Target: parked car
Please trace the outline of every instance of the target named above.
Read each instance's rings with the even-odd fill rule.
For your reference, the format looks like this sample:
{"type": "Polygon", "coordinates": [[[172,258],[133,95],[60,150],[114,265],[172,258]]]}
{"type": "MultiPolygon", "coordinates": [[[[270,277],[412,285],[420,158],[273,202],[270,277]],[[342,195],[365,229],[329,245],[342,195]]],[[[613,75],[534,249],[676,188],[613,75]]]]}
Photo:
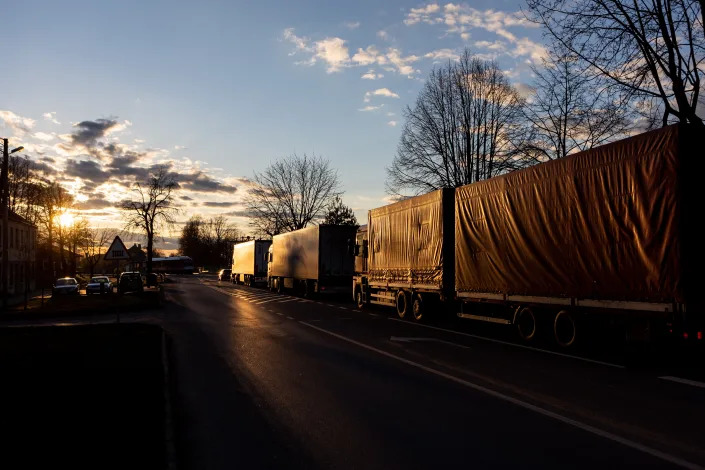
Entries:
{"type": "Polygon", "coordinates": [[[218,280],[221,281],[230,281],[231,277],[232,270],[230,269],[221,269],[218,274],[218,280]]]}
{"type": "Polygon", "coordinates": [[[104,293],[108,294],[112,293],[113,284],[107,276],[96,276],[91,278],[90,282],[86,285],[86,294],[92,294],[96,293],[100,294],[104,293]]]}
{"type": "Polygon", "coordinates": [[[65,278],[60,278],[55,281],[52,290],[52,296],[65,295],[79,295],[79,285],[76,279],[67,277],[65,278]]]}
{"type": "Polygon", "coordinates": [[[129,292],[141,292],[144,290],[144,286],[141,274],[138,272],[124,272],[120,274],[117,288],[119,294],[123,294],[129,292]]]}

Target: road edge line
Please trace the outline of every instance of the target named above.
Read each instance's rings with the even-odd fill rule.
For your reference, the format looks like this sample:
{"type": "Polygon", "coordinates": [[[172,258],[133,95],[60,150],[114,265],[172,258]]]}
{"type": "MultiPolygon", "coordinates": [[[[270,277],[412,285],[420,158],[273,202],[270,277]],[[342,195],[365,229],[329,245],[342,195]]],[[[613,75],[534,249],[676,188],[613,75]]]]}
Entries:
{"type": "Polygon", "coordinates": [[[325,329],[300,321],[299,323],[313,329],[366,349],[443,378],[504,401],[572,426],[582,430],[642,452],[679,466],[694,470],[702,470],[703,467],[680,458],[646,446],[614,434],[545,409],[468,381],[423,365],[371,346],[346,337],[325,329]]]}

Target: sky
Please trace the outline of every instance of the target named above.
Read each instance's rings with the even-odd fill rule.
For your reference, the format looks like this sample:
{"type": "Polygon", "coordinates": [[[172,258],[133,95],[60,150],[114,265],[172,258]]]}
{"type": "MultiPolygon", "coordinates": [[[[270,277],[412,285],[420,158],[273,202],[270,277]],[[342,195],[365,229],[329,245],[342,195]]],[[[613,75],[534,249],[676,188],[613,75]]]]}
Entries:
{"type": "MultiPolygon", "coordinates": [[[[38,164],[48,177],[57,179],[77,197],[77,207],[96,226],[121,227],[124,223],[114,204],[128,196],[132,184],[149,173],[150,165],[167,164],[179,177],[180,222],[194,215],[226,215],[245,232],[249,231],[242,201],[254,172],[262,171],[273,161],[295,153],[321,155],[339,172],[344,203],[353,208],[360,222],[366,220],[367,210],[389,202],[384,187],[385,169],[394,158],[403,123],[402,109],[413,104],[431,69],[455,58],[466,47],[481,58],[494,59],[523,93],[531,82],[530,63],[539,63],[544,53],[541,29],[524,19],[521,2],[500,0],[465,3],[425,3],[394,1],[201,2],[157,1],[2,1],[3,26],[0,30],[0,50],[4,65],[0,80],[0,133],[38,164]]],[[[173,240],[163,242],[162,248],[174,248],[173,240]]]]}

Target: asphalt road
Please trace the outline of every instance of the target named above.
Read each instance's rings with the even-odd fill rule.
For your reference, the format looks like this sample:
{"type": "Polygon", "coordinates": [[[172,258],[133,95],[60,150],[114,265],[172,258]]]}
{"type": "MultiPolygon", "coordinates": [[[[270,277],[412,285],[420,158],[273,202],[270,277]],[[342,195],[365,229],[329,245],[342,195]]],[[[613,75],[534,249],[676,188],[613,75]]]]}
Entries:
{"type": "Polygon", "coordinates": [[[705,464],[705,388],[660,378],[662,371],[628,367],[600,360],[592,361],[517,346],[499,337],[475,335],[472,329],[451,329],[439,322],[420,325],[395,319],[392,309],[357,310],[344,300],[306,300],[195,276],[178,278],[167,289],[168,307],[159,317],[172,340],[173,378],[176,384],[175,409],[177,455],[182,468],[239,468],[268,467],[343,468],[526,467],[581,468],[637,466],[696,468],[705,464]]]}

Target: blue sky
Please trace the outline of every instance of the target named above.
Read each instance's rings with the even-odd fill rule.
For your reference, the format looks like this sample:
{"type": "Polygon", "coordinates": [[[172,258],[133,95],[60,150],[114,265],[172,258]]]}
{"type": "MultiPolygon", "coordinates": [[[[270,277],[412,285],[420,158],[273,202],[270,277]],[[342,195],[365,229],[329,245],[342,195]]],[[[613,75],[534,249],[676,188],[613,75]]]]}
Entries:
{"type": "Polygon", "coordinates": [[[28,148],[27,153],[78,195],[98,224],[119,226],[119,216],[108,204],[120,198],[140,172],[120,168],[145,168],[154,163],[167,161],[192,184],[185,187],[183,219],[192,214],[230,213],[243,229],[247,220],[237,217],[240,199],[253,172],[264,169],[271,160],[294,153],[315,153],[330,159],[340,174],[346,201],[364,221],[367,209],[385,204],[384,169],[392,160],[401,131],[403,106],[412,104],[433,65],[451,59],[466,46],[483,57],[496,58],[515,83],[523,88],[530,80],[528,64],[541,58],[541,31],[521,18],[519,1],[482,1],[469,4],[403,2],[174,2],[128,1],[44,2],[4,1],[0,48],[5,65],[1,78],[0,131],[28,148]]]}

